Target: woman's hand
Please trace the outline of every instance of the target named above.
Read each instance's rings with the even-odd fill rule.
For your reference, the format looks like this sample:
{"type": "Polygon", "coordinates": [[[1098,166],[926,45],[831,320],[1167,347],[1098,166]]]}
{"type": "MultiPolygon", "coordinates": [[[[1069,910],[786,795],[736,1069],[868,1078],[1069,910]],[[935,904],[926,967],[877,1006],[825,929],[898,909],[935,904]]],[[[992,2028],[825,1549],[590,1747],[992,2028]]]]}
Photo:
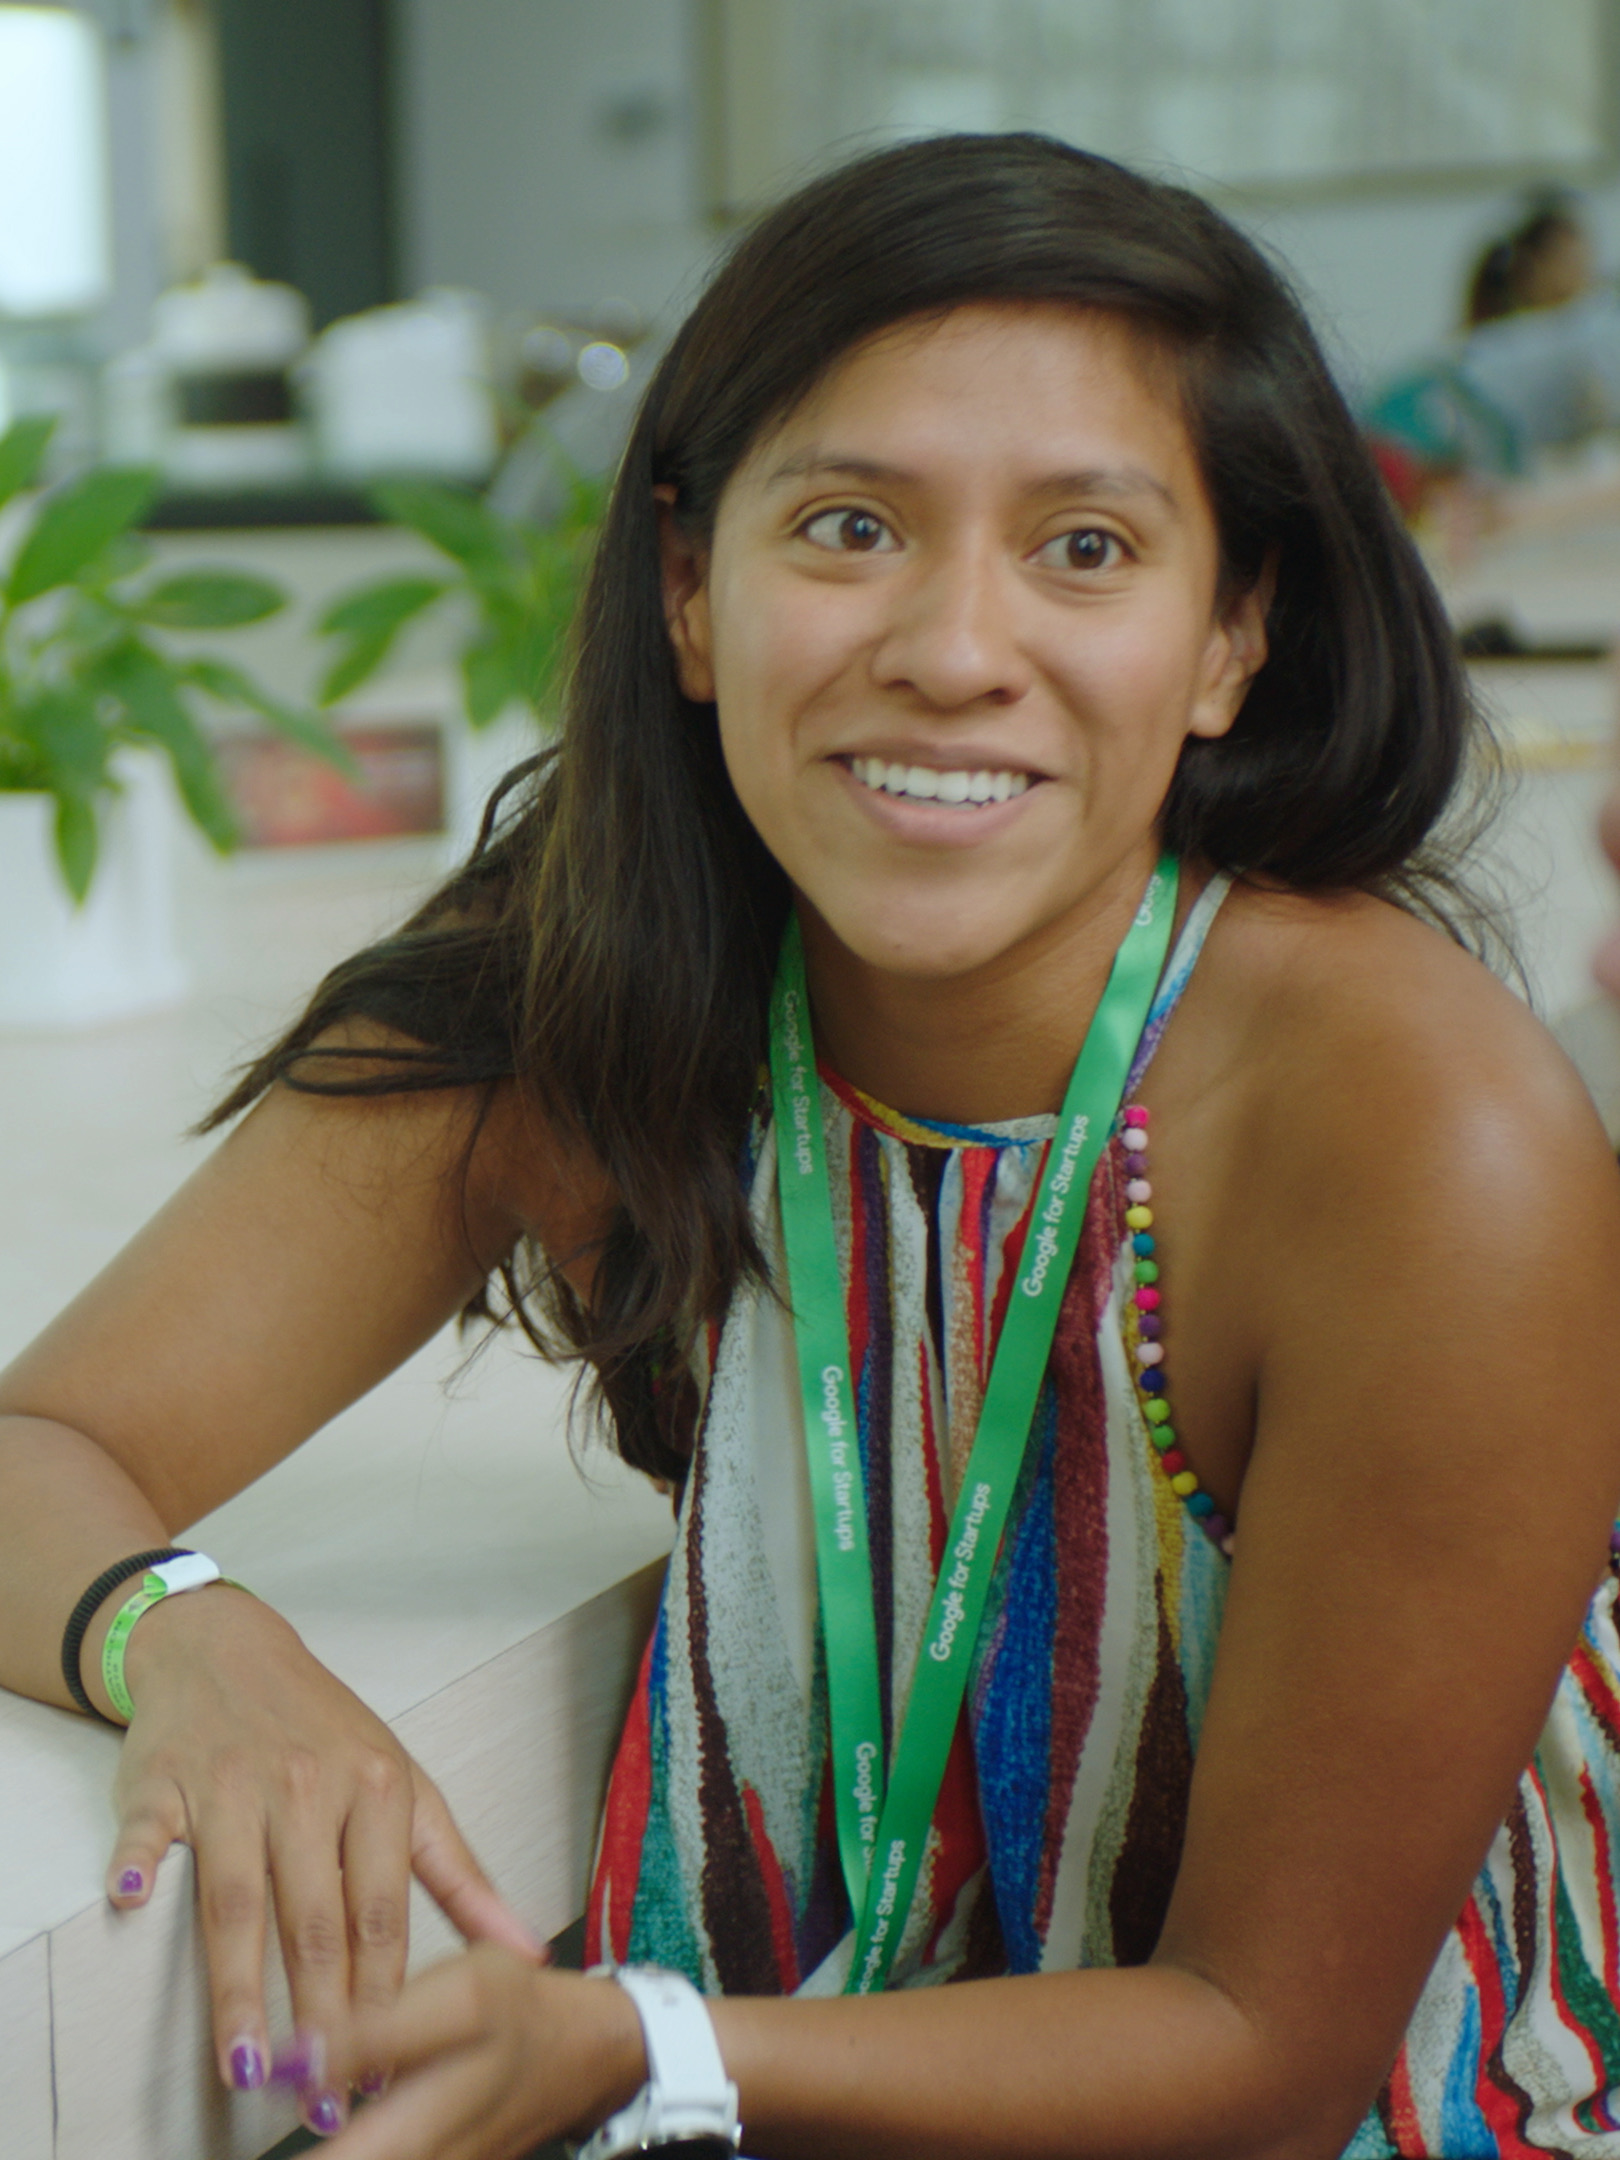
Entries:
{"type": "Polygon", "coordinates": [[[334,2160],[514,2160],[542,2141],[566,2134],[582,2135],[629,2101],[646,2079],[646,2058],[638,2015],[628,1996],[611,1981],[538,1969],[490,1941],[424,1971],[388,2008],[360,2012],[329,2046],[324,2063],[305,2057],[306,2115],[315,2090],[371,2089],[388,2079],[387,2094],[366,2107],[333,2148],[334,2160]]]}
{"type": "MultiPolygon", "coordinates": [[[[121,1823],[109,1871],[109,1895],[123,1909],[143,1904],[171,1841],[188,1843],[195,1855],[217,2058],[224,2081],[242,2090],[263,2084],[269,2057],[262,1976],[270,1890],[298,2030],[323,2035],[346,2029],[352,2012],[392,2004],[405,1974],[409,1880],[414,1872],[465,1936],[502,1944],[506,1961],[528,1972],[545,1952],[484,1877],[435,1787],[375,1715],[309,1654],[291,1627],[258,1601],[224,1585],[153,1607],[131,1636],[125,1668],[135,1708],[114,1789],[121,1823]]],[[[306,2094],[306,2112],[315,2128],[336,2128],[343,2110],[338,2090],[306,2094]]]]}

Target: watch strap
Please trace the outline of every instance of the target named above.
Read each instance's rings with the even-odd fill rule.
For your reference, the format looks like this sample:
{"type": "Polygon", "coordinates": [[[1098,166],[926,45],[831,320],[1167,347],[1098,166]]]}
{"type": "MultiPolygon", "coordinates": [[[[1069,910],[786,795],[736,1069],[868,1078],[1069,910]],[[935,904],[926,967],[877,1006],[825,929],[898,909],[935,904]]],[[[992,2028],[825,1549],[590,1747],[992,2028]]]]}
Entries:
{"type": "Polygon", "coordinates": [[[670,2145],[715,2155],[736,2154],[740,2143],[736,2085],[728,2078],[704,1998],[683,1976],[651,1966],[598,1968],[630,1994],[640,2018],[648,2060],[648,2079],[633,2100],[605,2123],[579,2148],[578,2160],[615,2160],[618,2155],[651,2152],[670,2145]]]}

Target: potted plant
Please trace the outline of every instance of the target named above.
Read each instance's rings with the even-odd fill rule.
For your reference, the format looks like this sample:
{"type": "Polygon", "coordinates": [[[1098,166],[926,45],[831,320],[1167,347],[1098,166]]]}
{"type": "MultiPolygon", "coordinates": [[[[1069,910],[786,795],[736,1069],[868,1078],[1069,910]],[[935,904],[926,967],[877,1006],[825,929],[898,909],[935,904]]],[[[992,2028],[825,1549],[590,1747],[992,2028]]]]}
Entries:
{"type": "Polygon", "coordinates": [[[464,713],[471,732],[495,741],[496,757],[463,754],[452,777],[451,836],[462,843],[472,839],[485,795],[509,763],[542,740],[566,659],[568,634],[605,506],[609,481],[566,468],[558,455],[558,510],[542,524],[508,516],[483,497],[443,483],[403,480],[375,487],[371,498],[387,518],[418,533],[445,559],[442,574],[385,578],[350,592],[333,604],[316,624],[320,633],[339,642],[318,690],[319,705],[330,708],[371,678],[386,661],[405,626],[437,608],[458,609],[467,626],[459,657],[464,713]],[[501,719],[517,719],[518,734],[494,728],[501,719]]]}
{"type": "Polygon", "coordinates": [[[228,630],[269,617],[285,604],[281,590],[261,579],[221,569],[155,570],[148,545],[133,530],[158,490],[159,475],[141,467],[96,467],[26,505],[19,500],[36,484],[51,434],[52,421],[25,417],[0,436],[0,509],[15,534],[0,587],[0,1024],[77,1024],[150,1008],[178,996],[184,981],[174,942],[164,823],[173,815],[165,767],[185,812],[219,852],[235,847],[237,832],[198,713],[208,706],[251,713],[325,757],[347,764],[346,754],[327,725],[270,697],[242,670],[215,656],[178,649],[165,633],[228,630]]]}

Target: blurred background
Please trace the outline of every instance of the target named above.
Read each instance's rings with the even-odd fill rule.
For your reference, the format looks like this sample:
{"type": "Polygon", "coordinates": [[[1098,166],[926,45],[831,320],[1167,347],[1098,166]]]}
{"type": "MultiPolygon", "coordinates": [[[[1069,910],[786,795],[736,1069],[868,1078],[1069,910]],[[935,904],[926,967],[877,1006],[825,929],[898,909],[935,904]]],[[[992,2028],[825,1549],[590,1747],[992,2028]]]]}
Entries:
{"type": "Polygon", "coordinates": [[[1539,1004],[1561,1024],[1590,1005],[1585,963],[1610,890],[1587,838],[1614,712],[1611,646],[1620,622],[1620,56],[1616,0],[64,0],[0,7],[0,432],[0,564],[60,554],[50,512],[94,531],[54,586],[12,574],[0,627],[0,709],[32,713],[26,746],[0,744],[0,1024],[10,1034],[80,1028],[225,995],[250,1031],[351,940],[398,913],[468,841],[494,778],[544,739],[555,698],[556,656],[617,448],[658,349],[741,219],[819,165],[865,144],[939,130],[1036,126],[1203,189],[1287,265],[1444,589],[1507,747],[1513,798],[1481,862],[1504,890],[1539,1004]],[[105,737],[92,764],[59,709],[63,680],[86,690],[105,737]],[[109,624],[146,656],[108,669],[109,624]]]}

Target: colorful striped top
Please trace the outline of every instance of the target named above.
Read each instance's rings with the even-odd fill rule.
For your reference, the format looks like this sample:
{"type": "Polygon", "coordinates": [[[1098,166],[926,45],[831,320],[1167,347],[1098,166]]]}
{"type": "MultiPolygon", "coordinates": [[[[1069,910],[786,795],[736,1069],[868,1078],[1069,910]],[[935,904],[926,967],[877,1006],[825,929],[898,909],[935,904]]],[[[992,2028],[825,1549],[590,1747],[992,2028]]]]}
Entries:
{"type": "MultiPolygon", "coordinates": [[[[1178,1868],[1192,1767],[1220,1628],[1228,1563],[1169,1488],[1130,1377],[1135,1305],[1118,1137],[1100,1160],[923,1867],[890,1984],[1143,1962],[1155,1946],[1178,1868]]],[[[610,1781],[589,1905],[588,1955],[674,1967],[709,1993],[837,1993],[853,1947],[827,1774],[827,1703],[801,1411],[790,1322],[770,1295],[743,1293],[708,1347],[694,1455],[669,1575],[610,1781]]],[[[1620,1822],[1620,1646],[1610,1580],[1594,1598],[1538,1749],[1464,1910],[1445,1941],[1390,2077],[1345,2158],[1467,2160],[1532,2152],[1620,2160],[1620,1952],[1612,1845],[1620,1822]]],[[[822,1105],[857,1392],[886,1720],[891,1730],[906,1691],[1052,1119],[963,1128],[897,1117],[824,1071],[822,1105]]],[[[1129,1098],[1174,1008],[1225,889],[1218,880],[1200,898],[1172,957],[1136,1057],[1129,1098]]],[[[746,1165],[762,1239],[779,1255],[773,1137],[762,1122],[746,1165]]]]}

